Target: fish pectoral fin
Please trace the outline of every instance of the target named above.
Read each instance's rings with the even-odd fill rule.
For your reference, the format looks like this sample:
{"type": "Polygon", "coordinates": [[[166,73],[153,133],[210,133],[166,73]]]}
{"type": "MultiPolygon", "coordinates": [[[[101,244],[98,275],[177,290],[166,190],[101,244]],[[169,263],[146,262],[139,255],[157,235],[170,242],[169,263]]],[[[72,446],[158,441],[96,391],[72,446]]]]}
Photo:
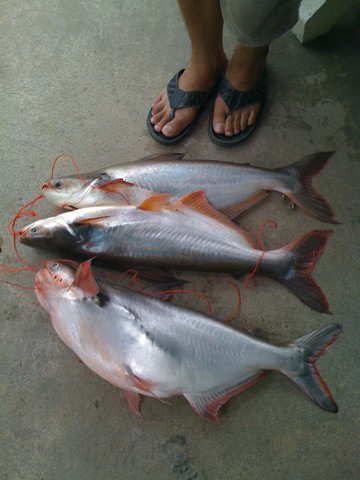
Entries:
{"type": "Polygon", "coordinates": [[[91,263],[92,259],[82,262],[77,269],[74,282],[74,285],[82,289],[85,295],[92,297],[97,295],[100,289],[91,271],[91,263]]]}
{"type": "Polygon", "coordinates": [[[118,193],[126,189],[136,186],[135,184],[126,181],[122,179],[115,179],[102,184],[98,187],[97,188],[101,189],[103,191],[110,193],[118,193]]]}
{"type": "Polygon", "coordinates": [[[200,394],[190,395],[192,394],[184,394],[184,396],[188,401],[196,414],[209,421],[215,423],[219,423],[218,412],[221,406],[227,402],[231,397],[250,387],[263,378],[270,372],[262,370],[257,370],[254,372],[248,373],[239,379],[235,383],[228,385],[223,385],[216,389],[200,394]]]}
{"type": "Polygon", "coordinates": [[[140,404],[141,398],[140,394],[137,393],[132,391],[126,390],[124,392],[124,396],[127,403],[131,411],[135,413],[139,417],[143,418],[143,416],[140,410],[140,404]]]}
{"type": "Polygon", "coordinates": [[[151,196],[151,197],[146,199],[138,205],[137,209],[152,211],[159,211],[163,209],[166,203],[171,196],[171,194],[169,193],[162,193],[151,196]]]}
{"type": "Polygon", "coordinates": [[[221,213],[227,216],[228,218],[233,219],[239,215],[244,211],[250,208],[258,203],[264,199],[269,195],[267,191],[262,190],[257,192],[249,198],[243,201],[221,210],[221,213]]]}
{"type": "Polygon", "coordinates": [[[85,219],[79,220],[78,219],[75,223],[74,221],[74,225],[81,226],[90,226],[97,225],[102,221],[107,219],[111,217],[111,216],[107,215],[109,216],[102,216],[85,219]]]}

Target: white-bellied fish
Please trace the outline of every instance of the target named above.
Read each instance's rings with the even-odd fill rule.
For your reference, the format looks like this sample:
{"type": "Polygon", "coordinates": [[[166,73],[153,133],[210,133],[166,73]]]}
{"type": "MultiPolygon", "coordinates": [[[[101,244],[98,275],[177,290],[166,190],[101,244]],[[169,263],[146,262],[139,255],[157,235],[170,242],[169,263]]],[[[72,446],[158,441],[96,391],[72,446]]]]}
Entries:
{"type": "Polygon", "coordinates": [[[176,395],[183,395],[198,415],[213,422],[218,422],[218,409],[233,396],[254,384],[272,370],[281,371],[297,384],[312,401],[328,412],[337,412],[337,405],[315,365],[316,359],[327,350],[342,330],[339,325],[330,325],[312,332],[285,346],[276,346],[222,324],[206,315],[125,289],[97,282],[92,274],[89,260],[79,266],[76,272],[68,266],[57,262],[49,262],[36,274],[35,291],[39,301],[50,315],[55,331],[70,349],[93,371],[112,384],[125,390],[125,397],[131,409],[140,416],[139,401],[141,395],[159,398],[166,398],[176,395]]]}
{"type": "Polygon", "coordinates": [[[78,176],[68,176],[47,181],[42,187],[42,192],[47,199],[58,206],[74,208],[101,205],[137,205],[142,201],[158,192],[169,193],[174,197],[181,197],[196,190],[204,190],[211,205],[232,219],[243,211],[266,197],[268,191],[277,191],[285,195],[309,215],[323,222],[330,223],[337,223],[333,210],[326,200],[312,188],[312,178],[323,169],[334,152],[319,152],[308,156],[286,167],[270,169],[235,163],[205,160],[185,160],[180,153],[153,155],[140,160],[103,168],[97,171],[82,174],[81,180],[78,176]]]}
{"type": "Polygon", "coordinates": [[[88,207],[34,222],[20,231],[20,242],[30,246],[44,248],[56,248],[80,255],[107,261],[114,265],[145,266],[172,269],[236,273],[256,271],[281,283],[312,309],[325,313],[330,313],[326,297],[311,275],[311,270],[321,255],[328,238],[333,232],[329,230],[312,231],[281,248],[264,252],[259,249],[250,235],[208,204],[204,193],[200,191],[188,195],[174,203],[168,204],[168,195],[162,194],[147,199],[139,207],[88,207]]]}

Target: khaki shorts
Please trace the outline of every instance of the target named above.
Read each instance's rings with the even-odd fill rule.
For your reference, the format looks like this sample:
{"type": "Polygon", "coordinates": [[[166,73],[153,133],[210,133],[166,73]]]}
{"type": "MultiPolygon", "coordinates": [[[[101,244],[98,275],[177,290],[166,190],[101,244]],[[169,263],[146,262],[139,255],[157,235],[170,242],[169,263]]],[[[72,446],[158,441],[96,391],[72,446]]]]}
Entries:
{"type": "Polygon", "coordinates": [[[267,45],[294,26],[298,19],[298,13],[301,0],[220,0],[221,8],[225,25],[235,37],[238,43],[245,46],[254,47],[267,45]]]}

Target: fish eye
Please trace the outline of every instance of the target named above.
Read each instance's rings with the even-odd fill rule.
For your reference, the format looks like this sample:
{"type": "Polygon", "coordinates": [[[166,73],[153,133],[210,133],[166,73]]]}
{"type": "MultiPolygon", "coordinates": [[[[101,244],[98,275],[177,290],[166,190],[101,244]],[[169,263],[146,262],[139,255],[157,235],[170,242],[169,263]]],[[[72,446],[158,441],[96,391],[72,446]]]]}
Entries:
{"type": "Polygon", "coordinates": [[[100,175],[100,179],[103,180],[109,180],[110,177],[105,173],[101,173],[100,175]]]}
{"type": "Polygon", "coordinates": [[[58,189],[60,189],[62,186],[62,182],[60,180],[56,180],[54,183],[54,187],[58,189]]]}
{"type": "Polygon", "coordinates": [[[30,234],[36,234],[37,230],[37,228],[36,227],[32,227],[30,230],[30,234]]]}
{"type": "Polygon", "coordinates": [[[59,263],[57,262],[53,262],[52,264],[51,262],[50,268],[53,270],[55,270],[59,268],[59,263]]]}

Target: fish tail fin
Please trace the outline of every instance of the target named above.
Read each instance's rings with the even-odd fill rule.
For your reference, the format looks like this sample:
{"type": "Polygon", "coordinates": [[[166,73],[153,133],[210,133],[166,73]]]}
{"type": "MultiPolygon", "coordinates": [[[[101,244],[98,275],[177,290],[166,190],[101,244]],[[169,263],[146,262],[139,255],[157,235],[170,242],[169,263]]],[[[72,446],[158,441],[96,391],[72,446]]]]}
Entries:
{"type": "Polygon", "coordinates": [[[321,313],[326,313],[331,314],[326,296],[320,287],[311,276],[311,272],[314,266],[321,256],[329,237],[333,234],[333,230],[314,230],[304,235],[282,248],[281,251],[291,253],[292,258],[288,267],[280,272],[269,274],[272,278],[280,283],[297,296],[301,301],[312,309],[321,313]]]}
{"type": "Polygon", "coordinates": [[[296,340],[291,346],[302,349],[302,357],[300,367],[298,373],[283,371],[293,382],[297,384],[310,399],[324,410],[329,412],[336,413],[338,409],[337,405],[330,391],[325,382],[322,378],[315,364],[316,360],[327,351],[342,331],[342,327],[336,324],[332,324],[316,330],[296,340]]]}
{"type": "Polygon", "coordinates": [[[336,220],[334,211],[330,205],[312,186],[312,178],[322,170],[334,153],[333,151],[327,152],[318,152],[305,157],[286,168],[282,169],[287,171],[295,181],[295,185],[291,189],[291,191],[282,191],[287,196],[310,216],[315,218],[322,222],[335,224],[340,223],[336,220]]]}

